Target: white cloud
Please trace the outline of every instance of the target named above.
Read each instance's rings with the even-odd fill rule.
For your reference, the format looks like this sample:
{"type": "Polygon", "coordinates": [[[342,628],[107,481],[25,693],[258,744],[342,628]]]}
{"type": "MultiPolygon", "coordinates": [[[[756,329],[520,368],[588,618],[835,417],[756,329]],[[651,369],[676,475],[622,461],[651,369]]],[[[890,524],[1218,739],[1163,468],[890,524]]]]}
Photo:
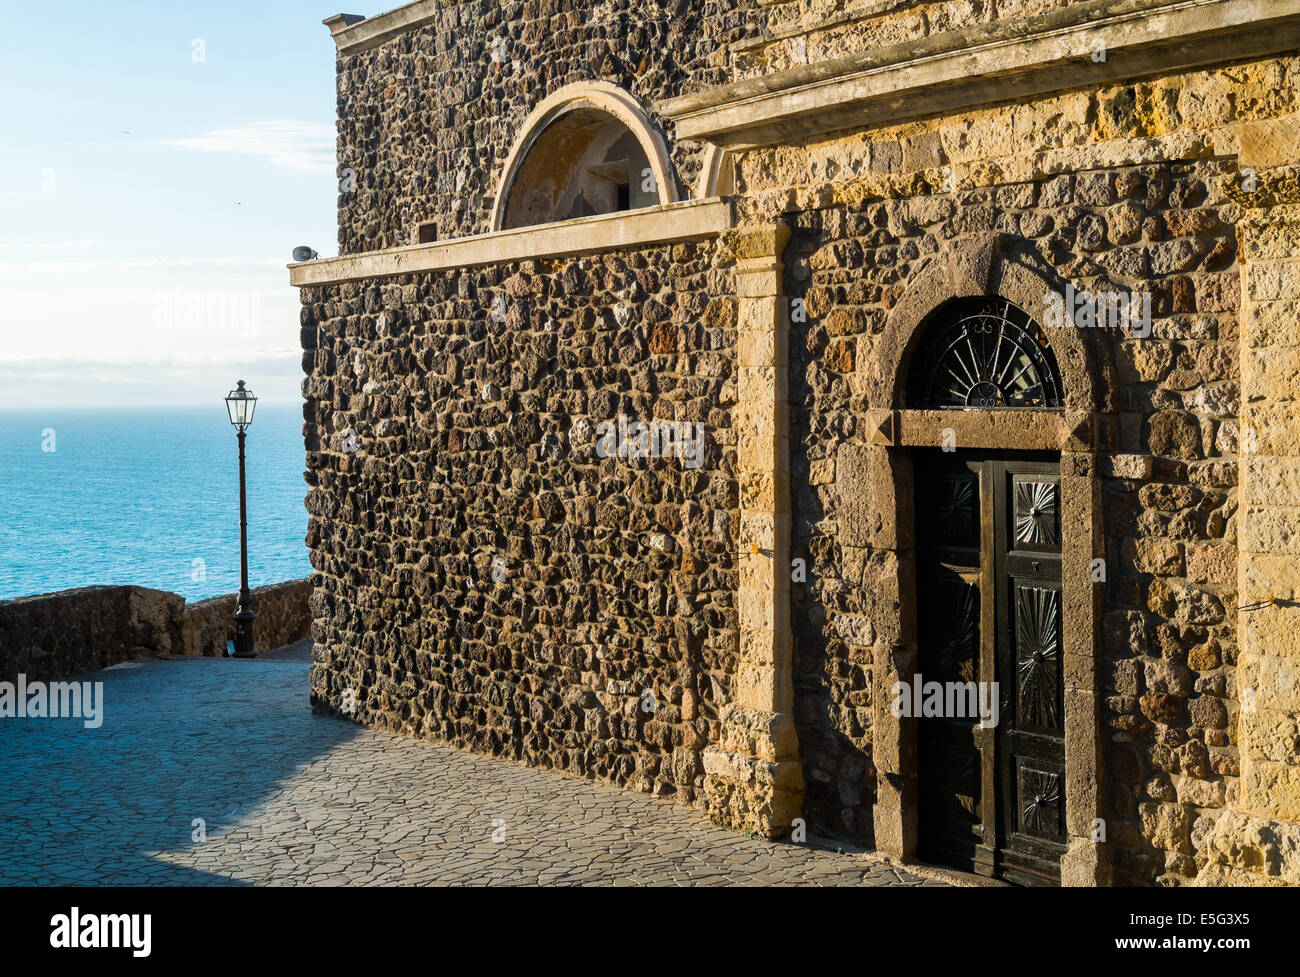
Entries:
{"type": "Polygon", "coordinates": [[[269,368],[277,367],[296,371],[300,369],[301,351],[283,348],[256,348],[237,352],[200,351],[179,353],[161,352],[154,354],[131,353],[90,356],[45,356],[0,358],[0,376],[45,373],[76,374],[95,369],[138,371],[151,370],[182,370],[256,363],[269,368]]]}
{"type": "Polygon", "coordinates": [[[238,353],[190,353],[147,355],[0,358],[0,409],[19,407],[47,407],[122,404],[185,404],[219,400],[238,378],[246,378],[260,398],[268,402],[300,401],[301,352],[264,348],[238,353]]]}
{"type": "Polygon", "coordinates": [[[170,269],[206,270],[226,272],[234,268],[245,268],[275,273],[287,283],[288,275],[286,269],[289,259],[228,257],[206,258],[88,259],[25,261],[6,261],[0,268],[0,277],[5,275],[24,276],[32,274],[54,274],[80,276],[102,273],[115,274],[132,271],[156,271],[170,269]]]}
{"type": "Polygon", "coordinates": [[[31,357],[0,360],[0,409],[123,406],[173,406],[189,404],[212,404],[219,413],[221,399],[239,377],[244,379],[265,403],[301,403],[301,354],[296,351],[265,348],[239,353],[200,353],[50,357],[31,357]]]}
{"type": "Polygon", "coordinates": [[[0,248],[20,248],[24,250],[47,249],[68,249],[89,247],[95,243],[92,239],[77,239],[75,240],[49,241],[18,241],[8,242],[0,241],[0,248]]]}
{"type": "Polygon", "coordinates": [[[335,165],[335,129],[326,124],[281,120],[276,120],[213,130],[194,137],[164,140],[162,144],[201,152],[232,153],[265,157],[274,165],[294,170],[312,172],[333,172],[335,165]]]}

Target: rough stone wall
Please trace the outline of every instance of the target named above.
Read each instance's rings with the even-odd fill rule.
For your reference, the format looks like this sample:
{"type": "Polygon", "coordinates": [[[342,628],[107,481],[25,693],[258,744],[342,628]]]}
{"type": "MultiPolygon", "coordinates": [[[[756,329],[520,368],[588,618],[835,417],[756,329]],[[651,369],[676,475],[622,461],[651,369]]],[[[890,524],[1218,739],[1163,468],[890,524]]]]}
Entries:
{"type": "Polygon", "coordinates": [[[938,34],[999,20],[1025,18],[1070,5],[1071,0],[936,0],[930,3],[913,0],[774,0],[767,4],[767,30],[758,36],[739,40],[730,55],[733,78],[756,77],[799,66],[867,52],[877,48],[916,41],[938,34]]]}
{"type": "MultiPolygon", "coordinates": [[[[189,604],[177,594],[133,586],[105,586],[76,589],[0,602],[0,680],[12,681],[21,672],[31,681],[52,681],[96,671],[132,658],[151,655],[194,655],[219,656],[225,653],[226,640],[234,638],[234,594],[189,604]]],[[[310,581],[298,580],[252,590],[256,613],[256,647],[260,653],[306,638],[310,624],[308,609],[310,581]]]]}
{"type": "Polygon", "coordinates": [[[897,616],[897,608],[875,606],[873,553],[844,539],[836,460],[843,446],[863,442],[862,394],[874,337],[909,277],[946,238],[997,230],[1031,241],[1062,278],[1078,287],[1150,290],[1155,329],[1149,339],[1109,338],[1122,390],[1115,451],[1101,461],[1108,572],[1101,671],[1105,677],[1111,795],[1106,818],[1117,883],[1183,884],[1196,876],[1214,819],[1236,791],[1236,546],[1240,275],[1235,267],[1238,169],[1234,156],[1216,150],[1225,126],[1295,111],[1296,58],[1128,86],[1115,86],[943,120],[750,153],[738,165],[742,210],[753,219],[789,221],[795,230],[787,253],[787,291],[804,301],[809,321],[790,325],[794,556],[809,559],[809,586],[794,589],[796,710],[811,823],[835,833],[869,837],[873,789],[869,697],[873,634],[871,620],[897,616]]]}
{"type": "Polygon", "coordinates": [[[731,412],[736,400],[734,275],[723,253],[710,242],[554,262],[530,262],[303,290],[309,531],[316,585],[312,698],[316,707],[345,713],[362,722],[617,783],[701,804],[702,749],[718,738],[718,708],[729,699],[737,652],[736,559],[738,494],[731,412]],[[631,423],[656,418],[706,425],[706,453],[696,469],[677,458],[624,459],[597,455],[598,426],[623,413],[631,423]]]}
{"type": "MultiPolygon", "coordinates": [[[[728,426],[734,423],[733,288],[718,250],[696,246],[304,289],[304,333],[317,649],[312,700],[335,711],[354,691],[357,719],[701,803],[701,750],[726,734],[718,714],[734,702],[736,474],[728,426]],[[656,461],[637,469],[594,458],[572,432],[623,411],[640,417],[708,417],[720,450],[696,473],[656,461]],[[651,717],[637,711],[647,689],[660,706],[651,717]],[[501,297],[509,311],[498,323],[486,311],[501,297]]],[[[871,505],[845,494],[865,476],[845,471],[866,455],[865,385],[885,316],[942,242],[994,230],[1030,243],[1061,280],[1081,290],[1149,291],[1155,320],[1150,337],[1100,336],[1119,385],[1119,408],[1097,461],[1107,572],[1097,661],[1104,704],[1107,839],[1116,883],[1185,885],[1210,865],[1237,867],[1210,839],[1240,791],[1237,604],[1238,565],[1242,304],[1238,225],[1243,209],[1237,130],[1297,113],[1300,58],[1285,58],[1132,84],[1093,86],[1082,62],[1074,93],[748,153],[737,159],[738,218],[742,225],[790,224],[784,288],[808,313],[789,324],[793,557],[808,561],[809,583],[792,585],[795,710],[811,826],[869,842],[876,795],[871,690],[891,651],[881,637],[901,613],[887,586],[892,556],[847,526],[871,505]]],[[[357,180],[339,199],[342,254],[407,244],[417,221],[436,219],[440,239],[486,231],[501,165],[526,113],[564,83],[601,78],[623,86],[644,102],[976,24],[1059,9],[1061,0],[804,0],[585,4],[539,1],[501,5],[448,2],[442,20],[339,62],[340,166],[357,180]]],[[[661,120],[682,190],[695,183],[701,147],[677,143],[661,120]]],[[[1273,738],[1259,752],[1269,763],[1286,740],[1273,738]]]]}
{"type": "MultiPolygon", "coordinates": [[[[257,616],[254,623],[255,647],[259,653],[274,650],[307,637],[310,633],[311,615],[309,604],[311,593],[311,581],[304,579],[255,588],[251,591],[253,607],[257,616]]],[[[237,593],[196,602],[184,608],[185,654],[218,657],[226,654],[227,642],[235,639],[233,615],[237,606],[237,593]]]]}
{"type": "Polygon", "coordinates": [[[181,636],[172,624],[185,601],[177,595],[142,588],[105,586],[84,588],[0,602],[0,681],[14,681],[18,674],[25,674],[29,681],[54,681],[104,668],[129,658],[141,643],[138,625],[141,621],[152,622],[150,639],[159,651],[170,652],[183,646],[181,636]]]}
{"type": "MultiPolygon", "coordinates": [[[[625,88],[648,109],[657,100],[725,82],[726,42],[758,31],[763,15],[756,0],[531,0],[507,3],[474,0],[447,3],[438,20],[404,34],[371,51],[338,58],[339,254],[347,254],[410,244],[417,222],[435,220],[439,241],[487,231],[501,168],[526,116],[539,102],[567,83],[602,79],[625,88]]],[[[682,197],[695,185],[702,146],[682,143],[672,149],[682,197]]],[[[656,119],[671,144],[671,125],[656,119]]]]}

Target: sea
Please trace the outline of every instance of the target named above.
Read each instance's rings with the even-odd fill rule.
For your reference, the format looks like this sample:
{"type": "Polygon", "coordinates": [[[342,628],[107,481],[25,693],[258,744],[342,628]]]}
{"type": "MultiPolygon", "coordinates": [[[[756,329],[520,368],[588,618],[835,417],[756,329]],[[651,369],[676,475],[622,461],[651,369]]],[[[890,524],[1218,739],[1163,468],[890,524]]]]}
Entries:
{"type": "MultiPolygon", "coordinates": [[[[170,409],[0,410],[0,600],[93,585],[136,585],[174,592],[192,600],[236,592],[240,580],[238,461],[237,438],[219,397],[211,407],[170,409]]],[[[305,577],[312,572],[304,540],[307,528],[301,407],[288,404],[259,404],[247,437],[249,584],[253,587],[305,577]]]]}

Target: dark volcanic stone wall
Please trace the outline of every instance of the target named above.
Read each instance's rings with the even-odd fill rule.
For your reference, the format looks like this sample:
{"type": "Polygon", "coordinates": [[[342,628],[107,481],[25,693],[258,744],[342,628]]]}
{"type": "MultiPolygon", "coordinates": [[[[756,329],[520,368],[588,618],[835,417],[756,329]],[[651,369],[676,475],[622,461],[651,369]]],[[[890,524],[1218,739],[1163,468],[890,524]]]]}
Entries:
{"type": "Polygon", "coordinates": [[[180,620],[185,606],[184,598],[172,593],[131,586],[103,586],[81,588],[0,602],[0,681],[14,681],[20,673],[30,681],[53,681],[96,671],[121,662],[146,649],[156,653],[182,653],[184,641],[180,620]]]}
{"type": "MultiPolygon", "coordinates": [[[[766,15],[754,0],[606,0],[537,0],[448,2],[436,21],[399,36],[372,51],[339,57],[338,70],[339,254],[347,254],[409,244],[417,222],[436,220],[439,241],[487,231],[501,167],[528,113],[555,90],[573,82],[598,80],[616,84],[635,95],[648,111],[657,100],[725,82],[725,43],[757,32],[766,15]]],[[[681,142],[672,149],[681,191],[695,185],[701,146],[681,142]]],[[[657,119],[671,146],[673,127],[657,119]]]]}
{"type": "Polygon", "coordinates": [[[381,282],[303,289],[310,545],[315,573],[312,703],[370,724],[700,803],[703,747],[717,737],[717,707],[729,697],[737,647],[735,542],[738,505],[733,431],[735,322],[734,277],[713,244],[683,244],[635,253],[414,275],[381,282]],[[632,460],[596,456],[595,427],[620,415],[705,423],[708,453],[694,470],[675,458],[632,460]]]}

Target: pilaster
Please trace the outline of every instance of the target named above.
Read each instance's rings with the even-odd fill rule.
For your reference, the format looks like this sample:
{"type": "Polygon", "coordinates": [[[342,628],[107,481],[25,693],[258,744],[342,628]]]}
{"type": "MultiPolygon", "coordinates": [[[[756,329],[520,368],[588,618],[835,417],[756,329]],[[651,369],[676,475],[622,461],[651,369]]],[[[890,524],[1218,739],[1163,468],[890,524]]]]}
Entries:
{"type": "MultiPolygon", "coordinates": [[[[1239,197],[1244,209],[1238,238],[1242,279],[1240,350],[1242,400],[1239,433],[1238,644],[1236,721],[1240,766],[1239,795],[1219,817],[1203,848],[1205,862],[1196,885],[1300,885],[1300,767],[1295,748],[1300,739],[1300,367],[1300,328],[1297,324],[1296,299],[1300,292],[1300,171],[1288,160],[1264,158],[1243,137],[1239,197]]],[[[1276,133],[1281,136],[1287,124],[1278,121],[1276,133]]]]}
{"type": "Polygon", "coordinates": [[[788,314],[782,291],[782,254],[791,231],[781,223],[737,229],[723,237],[736,259],[737,305],[737,475],[739,484],[738,589],[739,659],[731,702],[721,709],[722,739],[704,751],[705,792],[711,814],[717,822],[774,838],[785,834],[801,811],[803,783],[793,714],[792,645],[790,622],[790,556],[791,521],[789,475],[788,314]]]}

